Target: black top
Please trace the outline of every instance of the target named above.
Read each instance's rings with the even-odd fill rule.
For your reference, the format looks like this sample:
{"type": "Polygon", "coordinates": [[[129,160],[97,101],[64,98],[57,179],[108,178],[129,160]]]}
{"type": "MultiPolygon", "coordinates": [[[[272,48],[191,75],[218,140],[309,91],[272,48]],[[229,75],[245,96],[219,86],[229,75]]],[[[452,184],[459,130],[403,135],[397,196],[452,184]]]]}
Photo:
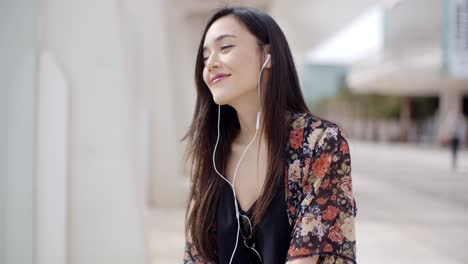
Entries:
{"type": "MultiPolygon", "coordinates": [[[[255,244],[255,248],[262,257],[263,263],[274,264],[279,263],[284,264],[289,247],[292,228],[289,224],[287,213],[287,205],[284,196],[285,190],[284,181],[281,181],[280,187],[275,196],[268,207],[264,216],[257,227],[253,236],[255,244]]],[[[224,188],[217,207],[216,230],[217,230],[218,264],[229,264],[230,259],[236,242],[237,224],[232,190],[228,183],[224,181],[224,188]]],[[[239,238],[237,247],[232,264],[254,264],[258,263],[255,253],[244,245],[243,238],[239,230],[239,238]]],[[[236,200],[240,212],[252,219],[253,209],[255,204],[245,212],[241,209],[240,204],[236,200]]]]}

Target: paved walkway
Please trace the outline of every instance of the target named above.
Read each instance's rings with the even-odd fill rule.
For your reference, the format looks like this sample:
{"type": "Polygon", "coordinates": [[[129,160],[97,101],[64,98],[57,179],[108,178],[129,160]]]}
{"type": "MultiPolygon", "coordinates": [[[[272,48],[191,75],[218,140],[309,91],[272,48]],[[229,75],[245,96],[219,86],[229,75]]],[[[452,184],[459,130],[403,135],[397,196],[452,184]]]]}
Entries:
{"type": "MultiPolygon", "coordinates": [[[[376,144],[360,142],[351,142],[353,188],[358,206],[357,229],[358,264],[391,263],[406,264],[423,263],[468,264],[468,250],[465,249],[468,244],[468,152],[463,150],[459,158],[459,169],[455,171],[450,170],[449,150],[439,148],[398,144],[376,144]]],[[[184,242],[183,229],[184,210],[179,209],[155,209],[150,212],[152,225],[150,243],[153,264],[181,263],[184,242]]]]}
{"type": "Polygon", "coordinates": [[[357,231],[358,247],[358,263],[397,263],[401,264],[410,263],[445,263],[468,263],[468,254],[465,248],[468,242],[468,154],[465,150],[459,158],[459,168],[456,172],[450,169],[450,157],[448,151],[444,149],[403,145],[377,145],[365,143],[351,143],[353,170],[354,191],[358,205],[357,231]]]}

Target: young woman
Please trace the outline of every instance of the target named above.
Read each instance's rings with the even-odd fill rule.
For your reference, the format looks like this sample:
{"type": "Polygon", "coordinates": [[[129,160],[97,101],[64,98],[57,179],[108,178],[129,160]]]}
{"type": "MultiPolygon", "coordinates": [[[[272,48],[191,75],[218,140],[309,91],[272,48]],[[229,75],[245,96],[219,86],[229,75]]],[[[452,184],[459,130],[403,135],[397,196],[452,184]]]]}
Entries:
{"type": "Polygon", "coordinates": [[[354,220],[356,208],[352,192],[350,155],[344,131],[335,124],[312,115],[305,104],[289,47],[282,30],[270,16],[256,9],[239,8],[222,8],[210,18],[203,33],[196,58],[195,78],[197,89],[197,100],[192,124],[184,139],[189,138],[186,159],[191,159],[191,183],[186,216],[186,244],[183,263],[217,263],[222,264],[243,263],[291,264],[312,263],[355,263],[355,245],[354,220]]]}

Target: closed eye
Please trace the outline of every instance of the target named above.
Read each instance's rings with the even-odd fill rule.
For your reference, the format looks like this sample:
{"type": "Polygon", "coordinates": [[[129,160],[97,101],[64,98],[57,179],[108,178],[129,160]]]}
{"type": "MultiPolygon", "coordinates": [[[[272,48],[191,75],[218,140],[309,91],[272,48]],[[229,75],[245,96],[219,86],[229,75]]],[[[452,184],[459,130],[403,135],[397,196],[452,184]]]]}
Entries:
{"type": "Polygon", "coordinates": [[[233,45],[225,45],[227,46],[223,46],[222,45],[221,50],[223,50],[233,47],[233,45]]]}
{"type": "MultiPolygon", "coordinates": [[[[223,46],[219,49],[221,49],[221,51],[234,47],[234,45],[225,45],[227,46],[223,46]]],[[[205,61],[210,57],[203,57],[203,62],[207,62],[205,61]]]]}

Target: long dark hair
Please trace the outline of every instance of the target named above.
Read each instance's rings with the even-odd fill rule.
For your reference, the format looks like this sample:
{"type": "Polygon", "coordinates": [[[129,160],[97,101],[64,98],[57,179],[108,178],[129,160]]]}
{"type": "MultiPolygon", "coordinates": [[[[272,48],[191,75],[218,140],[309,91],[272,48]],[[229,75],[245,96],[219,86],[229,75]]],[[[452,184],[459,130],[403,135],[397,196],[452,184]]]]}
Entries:
{"type": "MultiPolygon", "coordinates": [[[[288,113],[299,112],[311,114],[304,101],[293,59],[286,39],[283,32],[274,20],[267,14],[256,9],[243,7],[225,7],[215,12],[207,22],[198,49],[195,68],[195,81],[197,92],[197,96],[193,119],[190,128],[181,140],[189,139],[185,155],[185,161],[191,160],[191,186],[186,210],[185,227],[186,239],[190,238],[197,251],[207,260],[216,262],[216,242],[213,238],[213,228],[215,224],[216,207],[224,181],[215,172],[212,162],[212,156],[217,136],[217,122],[218,106],[214,101],[209,89],[205,83],[202,76],[204,67],[202,50],[206,34],[211,25],[218,19],[231,14],[256,37],[259,48],[266,44],[270,45],[271,62],[270,77],[262,94],[263,124],[267,143],[268,162],[266,182],[260,196],[255,203],[252,220],[253,226],[257,226],[284,178],[286,160],[285,149],[289,139],[289,122],[286,118],[288,113]]],[[[220,138],[215,159],[220,174],[225,175],[227,158],[229,157],[233,140],[239,134],[240,126],[235,109],[228,105],[221,105],[222,124],[220,128],[220,138]]]]}

